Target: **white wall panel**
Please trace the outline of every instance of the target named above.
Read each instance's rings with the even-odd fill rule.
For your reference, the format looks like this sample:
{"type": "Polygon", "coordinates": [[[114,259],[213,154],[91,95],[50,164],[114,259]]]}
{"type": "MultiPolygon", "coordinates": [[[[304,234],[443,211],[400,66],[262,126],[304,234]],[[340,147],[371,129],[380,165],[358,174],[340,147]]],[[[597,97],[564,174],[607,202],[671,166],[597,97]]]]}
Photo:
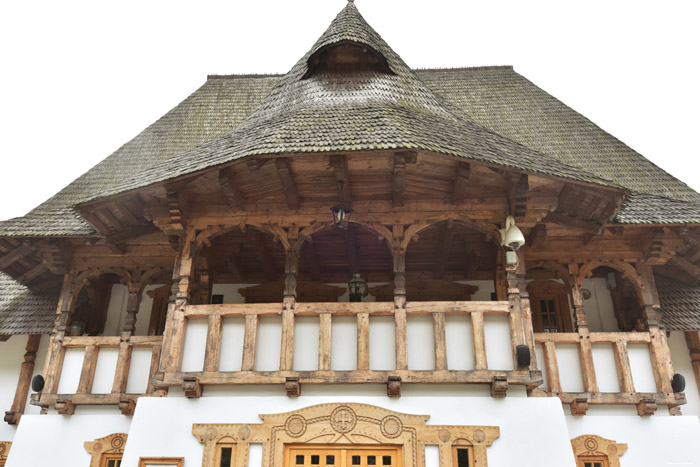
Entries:
{"type": "Polygon", "coordinates": [[[185,345],[183,350],[182,371],[186,372],[203,370],[206,347],[206,341],[208,329],[208,319],[188,319],[186,327],[185,345]]]}
{"type": "Polygon", "coordinates": [[[339,317],[333,316],[331,323],[331,369],[335,371],[352,370],[357,369],[357,319],[354,317],[339,317]]]}
{"type": "Polygon", "coordinates": [[[245,318],[228,318],[223,320],[222,333],[221,352],[219,366],[220,371],[240,371],[242,363],[243,345],[245,326],[245,318]]]}

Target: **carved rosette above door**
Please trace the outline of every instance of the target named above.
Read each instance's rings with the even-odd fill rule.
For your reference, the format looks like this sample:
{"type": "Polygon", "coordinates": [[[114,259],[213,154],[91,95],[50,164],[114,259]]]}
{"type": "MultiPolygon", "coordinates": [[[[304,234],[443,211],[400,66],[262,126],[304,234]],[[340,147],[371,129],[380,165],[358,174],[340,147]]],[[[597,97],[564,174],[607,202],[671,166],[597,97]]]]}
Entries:
{"type": "Polygon", "coordinates": [[[385,445],[402,446],[405,467],[421,467],[425,465],[424,454],[425,445],[439,445],[441,467],[452,467],[452,445],[472,446],[476,466],[487,466],[486,450],[500,434],[499,428],[490,426],[426,425],[429,415],[412,415],[395,412],[379,407],[363,404],[348,403],[316,405],[288,413],[260,415],[263,424],[194,424],[192,432],[204,446],[203,467],[213,466],[218,444],[236,443],[236,465],[246,465],[250,443],[263,445],[263,467],[284,467],[284,448],[286,444],[353,445],[385,445]]]}

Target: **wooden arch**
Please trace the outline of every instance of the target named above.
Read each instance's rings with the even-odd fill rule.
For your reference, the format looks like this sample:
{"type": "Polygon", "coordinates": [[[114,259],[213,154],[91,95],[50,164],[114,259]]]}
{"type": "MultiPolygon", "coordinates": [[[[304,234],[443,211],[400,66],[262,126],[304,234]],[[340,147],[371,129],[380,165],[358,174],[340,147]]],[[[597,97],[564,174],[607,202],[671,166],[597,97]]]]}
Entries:
{"type": "Polygon", "coordinates": [[[583,279],[591,277],[595,269],[602,267],[608,267],[621,273],[622,278],[630,280],[635,290],[640,306],[644,306],[644,282],[642,278],[638,273],[636,268],[632,265],[618,260],[593,260],[586,263],[580,268],[578,276],[574,278],[577,286],[582,287],[583,279]]]}
{"type": "Polygon", "coordinates": [[[459,213],[450,213],[441,216],[427,219],[424,221],[413,224],[405,229],[404,235],[399,244],[401,252],[405,253],[409,245],[415,236],[419,235],[423,231],[443,222],[450,221],[459,223],[467,226],[474,230],[480,231],[497,246],[500,247],[499,235],[498,227],[494,224],[475,221],[459,213]]]}
{"type": "Polygon", "coordinates": [[[264,224],[246,220],[238,224],[232,225],[224,225],[210,226],[203,230],[197,232],[195,236],[194,241],[190,250],[190,256],[194,258],[203,246],[210,246],[212,240],[219,236],[223,235],[236,229],[243,231],[249,227],[253,228],[267,234],[271,235],[275,240],[280,242],[286,251],[290,249],[290,244],[288,232],[283,228],[277,225],[269,224],[264,224]]]}

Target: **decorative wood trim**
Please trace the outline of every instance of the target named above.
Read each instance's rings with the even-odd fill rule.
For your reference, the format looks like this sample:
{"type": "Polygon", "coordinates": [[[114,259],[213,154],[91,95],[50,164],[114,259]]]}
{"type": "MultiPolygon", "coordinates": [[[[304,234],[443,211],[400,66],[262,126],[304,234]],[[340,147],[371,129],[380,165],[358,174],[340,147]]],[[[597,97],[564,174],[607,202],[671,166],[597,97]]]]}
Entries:
{"type": "Polygon", "coordinates": [[[21,365],[20,373],[14,398],[10,411],[6,411],[4,419],[9,425],[15,425],[19,423],[20,419],[24,412],[26,404],[36,359],[36,355],[41,339],[41,335],[29,335],[26,346],[26,352],[24,355],[24,360],[21,365]]]}
{"type": "Polygon", "coordinates": [[[474,454],[475,465],[487,467],[486,450],[500,435],[500,428],[491,426],[426,425],[429,416],[405,414],[366,404],[333,404],[316,405],[288,413],[260,415],[264,423],[256,424],[193,424],[192,433],[204,446],[202,467],[213,467],[216,454],[216,445],[223,443],[236,443],[236,458],[247,455],[251,443],[263,444],[263,467],[284,467],[284,444],[349,445],[402,445],[405,467],[419,467],[424,465],[424,445],[438,445],[443,451],[451,453],[441,460],[441,467],[452,467],[452,445],[470,446],[474,454]]]}
{"type": "Polygon", "coordinates": [[[595,435],[582,435],[571,440],[572,447],[576,458],[587,456],[596,456],[607,457],[610,467],[620,467],[620,463],[619,459],[627,450],[627,444],[619,443],[615,441],[606,439],[595,435]]]}
{"type": "Polygon", "coordinates": [[[86,442],[84,444],[85,449],[91,456],[90,467],[100,467],[103,454],[123,454],[128,435],[124,433],[114,433],[102,438],[95,439],[94,441],[86,442]]]}
{"type": "Polygon", "coordinates": [[[169,465],[180,467],[184,466],[184,457],[140,457],[138,467],[144,467],[152,465],[154,466],[169,465]]]}

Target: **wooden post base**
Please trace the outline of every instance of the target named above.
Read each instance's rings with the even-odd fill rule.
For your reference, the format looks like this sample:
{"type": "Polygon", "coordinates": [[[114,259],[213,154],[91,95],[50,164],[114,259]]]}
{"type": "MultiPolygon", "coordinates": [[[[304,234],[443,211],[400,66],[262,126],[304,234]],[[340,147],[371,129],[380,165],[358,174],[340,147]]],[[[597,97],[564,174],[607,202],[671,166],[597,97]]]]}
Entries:
{"type": "Polygon", "coordinates": [[[495,376],[491,384],[491,393],[492,397],[497,398],[502,398],[506,397],[508,388],[508,384],[506,376],[495,376]]]}
{"type": "Polygon", "coordinates": [[[285,383],[286,395],[289,397],[297,397],[301,395],[301,385],[298,377],[287,377],[285,383]]]}
{"type": "Polygon", "coordinates": [[[397,376],[389,376],[387,384],[387,396],[392,397],[401,397],[401,378],[397,376]]]}
{"type": "Polygon", "coordinates": [[[201,397],[202,393],[203,387],[198,378],[194,377],[185,377],[182,384],[182,387],[186,397],[189,398],[197,398],[201,397]]]}

